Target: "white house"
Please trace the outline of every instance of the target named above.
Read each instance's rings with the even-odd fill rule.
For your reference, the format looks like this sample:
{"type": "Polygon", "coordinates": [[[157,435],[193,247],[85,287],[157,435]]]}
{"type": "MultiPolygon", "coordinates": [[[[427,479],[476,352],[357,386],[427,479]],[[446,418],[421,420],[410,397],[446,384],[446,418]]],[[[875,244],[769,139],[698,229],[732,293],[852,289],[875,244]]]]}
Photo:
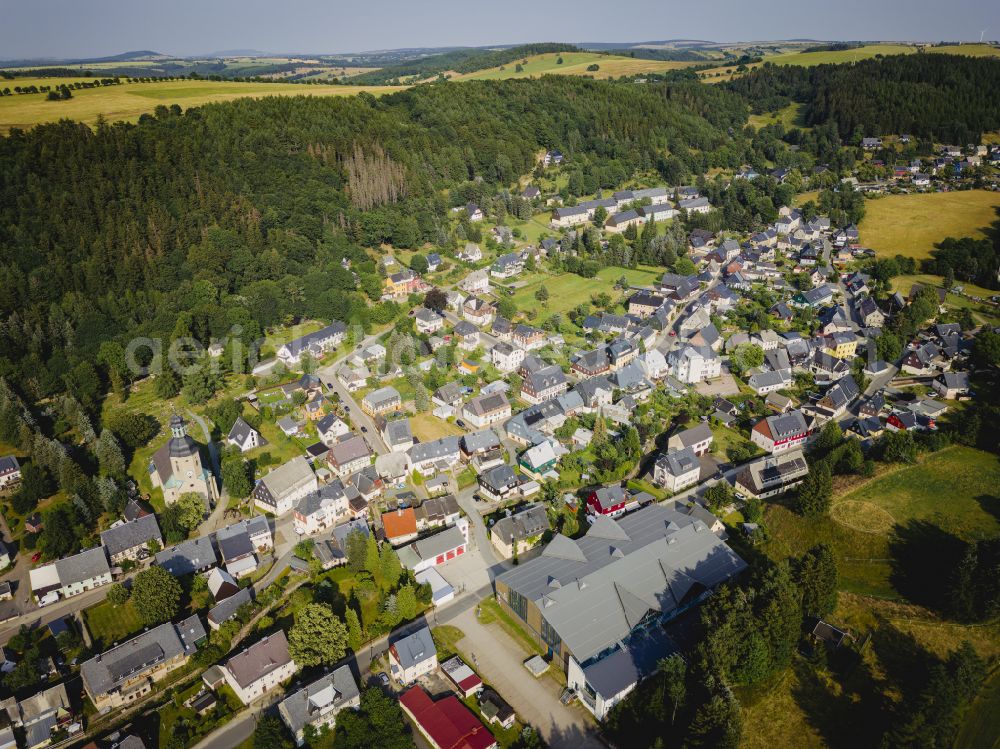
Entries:
{"type": "Polygon", "coordinates": [[[700,475],[700,463],[697,456],[692,448],[687,447],[680,450],[670,450],[666,453],[660,455],[654,466],[654,483],[673,493],[681,491],[697,483],[700,475]]]}
{"type": "Polygon", "coordinates": [[[504,421],[512,416],[511,406],[504,393],[495,393],[488,395],[481,395],[468,401],[463,407],[462,411],[464,418],[478,429],[484,428],[490,425],[504,421]]]}
{"type": "Polygon", "coordinates": [[[323,444],[330,448],[334,444],[342,437],[350,433],[350,427],[341,419],[336,414],[330,413],[316,423],[318,435],[323,444]]]}
{"type": "Polygon", "coordinates": [[[301,498],[316,490],[318,482],[316,476],[308,462],[304,457],[299,456],[273,470],[258,481],[253,493],[254,504],[259,508],[279,516],[287,514],[301,498]]]}
{"type": "Polygon", "coordinates": [[[489,291],[490,286],[488,273],[484,270],[478,270],[471,273],[462,280],[459,286],[462,290],[471,294],[483,294],[489,291]]]}
{"type": "Polygon", "coordinates": [[[357,709],[360,705],[360,694],[358,686],[348,665],[343,665],[285,698],[279,705],[278,711],[300,747],[305,741],[305,727],[310,726],[316,730],[335,727],[337,714],[346,709],[357,709]]]}
{"type": "Polygon", "coordinates": [[[674,377],[683,383],[695,383],[721,376],[721,360],[709,346],[700,346],[686,345],[670,352],[668,356],[668,363],[674,377]]]}
{"type": "Polygon", "coordinates": [[[302,498],[295,507],[293,518],[295,532],[300,535],[313,535],[323,530],[333,527],[346,518],[349,512],[349,500],[343,484],[338,480],[320,488],[302,498]]]}
{"type": "Polygon", "coordinates": [[[18,460],[14,455],[0,457],[0,489],[13,485],[19,482],[21,478],[21,470],[18,460]]]}
{"type": "Polygon", "coordinates": [[[258,431],[248,424],[242,417],[238,417],[234,423],[227,437],[227,444],[234,445],[240,449],[244,453],[267,444],[267,442],[258,431]]]}
{"type": "Polygon", "coordinates": [[[284,631],[279,631],[257,642],[233,656],[221,668],[226,681],[244,705],[248,705],[292,677],[297,670],[297,666],[288,651],[288,644],[284,631]]]}
{"type": "Polygon", "coordinates": [[[503,372],[512,372],[518,369],[523,361],[525,356],[525,351],[522,347],[514,346],[502,340],[491,349],[491,360],[493,365],[499,370],[503,372]]]}
{"type": "Polygon", "coordinates": [[[770,453],[776,453],[795,448],[802,448],[809,434],[809,428],[801,411],[794,410],[783,414],[773,415],[760,420],[751,431],[751,441],[770,453]]]}
{"type": "Polygon", "coordinates": [[[429,628],[424,627],[391,644],[389,648],[389,659],[392,676],[399,682],[404,685],[412,683],[419,677],[432,672],[437,668],[437,652],[429,628]]]}

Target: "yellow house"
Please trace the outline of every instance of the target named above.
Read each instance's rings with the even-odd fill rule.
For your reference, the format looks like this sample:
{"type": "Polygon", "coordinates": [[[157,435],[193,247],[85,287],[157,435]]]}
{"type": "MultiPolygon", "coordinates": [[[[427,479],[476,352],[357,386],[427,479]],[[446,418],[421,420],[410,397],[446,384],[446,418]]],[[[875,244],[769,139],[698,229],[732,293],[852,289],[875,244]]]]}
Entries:
{"type": "Polygon", "coordinates": [[[844,332],[836,332],[826,336],[826,350],[832,355],[842,359],[850,359],[855,356],[858,343],[858,337],[852,332],[846,331],[844,332]]]}

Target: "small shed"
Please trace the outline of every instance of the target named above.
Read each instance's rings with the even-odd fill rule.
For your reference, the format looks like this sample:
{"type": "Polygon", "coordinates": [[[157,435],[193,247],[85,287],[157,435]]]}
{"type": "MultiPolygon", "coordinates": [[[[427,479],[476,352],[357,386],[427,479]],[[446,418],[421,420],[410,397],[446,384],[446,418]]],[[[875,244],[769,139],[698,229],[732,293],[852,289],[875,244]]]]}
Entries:
{"type": "Polygon", "coordinates": [[[548,670],[549,664],[540,655],[535,655],[525,661],[524,665],[536,678],[540,676],[548,670]]]}

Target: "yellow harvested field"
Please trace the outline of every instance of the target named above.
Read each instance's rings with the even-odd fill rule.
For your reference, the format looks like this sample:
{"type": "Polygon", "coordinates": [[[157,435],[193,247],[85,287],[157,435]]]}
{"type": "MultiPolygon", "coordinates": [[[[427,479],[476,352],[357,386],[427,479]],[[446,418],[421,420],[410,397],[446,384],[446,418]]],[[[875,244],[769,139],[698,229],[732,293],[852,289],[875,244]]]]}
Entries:
{"type": "Polygon", "coordinates": [[[947,237],[985,237],[984,230],[997,220],[1000,207],[1000,193],[976,190],[942,193],[891,195],[867,201],[865,217],[859,226],[860,241],[882,255],[894,256],[898,254],[919,259],[929,257],[934,245],[947,237]]]}
{"type": "MultiPolygon", "coordinates": [[[[0,97],[0,132],[5,133],[14,128],[27,129],[38,124],[67,118],[93,125],[102,115],[106,121],[136,121],[141,114],[152,112],[156,106],[178,104],[184,109],[210,103],[249,97],[308,95],[313,96],[352,96],[364,91],[376,95],[403,90],[399,87],[369,86],[306,85],[287,83],[251,83],[226,81],[180,80],[145,83],[128,83],[91,89],[74,90],[72,99],[62,101],[48,101],[45,94],[23,94],[0,97]]],[[[42,85],[55,86],[83,78],[47,78],[43,79],[18,79],[16,85],[42,85]]]]}
{"type": "Polygon", "coordinates": [[[591,52],[542,53],[526,58],[528,64],[522,65],[522,71],[518,73],[516,61],[503,66],[503,70],[496,68],[452,76],[451,80],[457,81],[474,80],[495,80],[511,78],[527,78],[550,74],[573,75],[586,75],[601,79],[648,73],[661,72],[688,67],[699,63],[689,62],[647,60],[621,56],[604,55],[591,52]],[[588,71],[587,68],[593,64],[599,65],[598,71],[588,71]],[[557,62],[560,57],[564,60],[561,65],[557,62]]]}

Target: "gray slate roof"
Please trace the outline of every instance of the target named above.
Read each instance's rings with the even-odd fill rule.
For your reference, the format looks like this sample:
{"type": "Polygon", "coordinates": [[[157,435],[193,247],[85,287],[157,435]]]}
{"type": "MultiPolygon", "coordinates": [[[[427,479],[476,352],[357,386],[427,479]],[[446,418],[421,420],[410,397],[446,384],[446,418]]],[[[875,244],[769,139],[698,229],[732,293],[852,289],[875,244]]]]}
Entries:
{"type": "Polygon", "coordinates": [[[81,667],[81,676],[89,692],[96,695],[105,694],[142,672],[181,655],[191,655],[196,649],[196,643],[204,639],[206,634],[198,616],[193,616],[177,624],[168,622],[153,628],[85,662],[81,667]]]}
{"type": "Polygon", "coordinates": [[[395,649],[399,663],[405,669],[431,657],[436,657],[436,649],[429,628],[424,627],[399,640],[395,641],[392,645],[395,649]]]}
{"type": "Polygon", "coordinates": [[[162,550],[155,555],[155,563],[165,569],[176,578],[216,564],[218,560],[213,546],[209,537],[200,537],[185,541],[171,548],[162,550]]]}
{"type": "Polygon", "coordinates": [[[359,690],[349,666],[344,665],[290,695],[279,704],[279,712],[293,733],[296,734],[319,717],[338,710],[360,697],[359,690]]]}
{"type": "Polygon", "coordinates": [[[147,515],[100,533],[101,543],[110,557],[120,553],[145,544],[149,541],[154,539],[162,545],[162,537],[154,515],[147,515]]]}
{"type": "Polygon", "coordinates": [[[106,574],[110,574],[110,569],[106,552],[102,546],[83,551],[73,556],[58,560],[55,563],[59,581],[62,586],[85,581],[106,574]]]}

